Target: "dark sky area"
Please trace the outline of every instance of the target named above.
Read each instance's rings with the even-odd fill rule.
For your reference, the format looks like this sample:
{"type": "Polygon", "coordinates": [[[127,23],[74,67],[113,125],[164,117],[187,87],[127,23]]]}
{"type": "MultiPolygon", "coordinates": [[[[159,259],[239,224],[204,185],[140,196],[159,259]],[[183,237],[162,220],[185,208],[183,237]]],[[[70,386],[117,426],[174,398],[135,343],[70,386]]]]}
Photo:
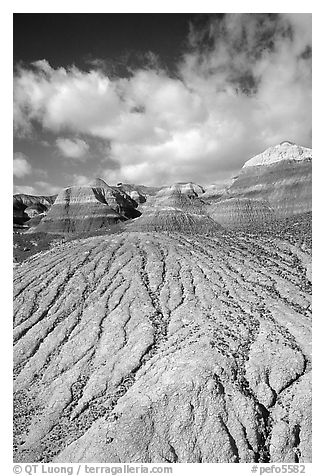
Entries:
{"type": "Polygon", "coordinates": [[[177,181],[193,181],[203,185],[220,182],[236,173],[249,158],[284,140],[311,147],[311,14],[34,14],[14,14],[14,191],[35,194],[51,194],[70,184],[84,185],[97,175],[112,184],[122,181],[162,186],[177,181]]]}
{"type": "Polygon", "coordinates": [[[118,61],[122,57],[136,57],[136,54],[144,54],[149,51],[155,52],[168,67],[173,68],[176,60],[186,46],[186,39],[189,28],[189,22],[198,21],[200,15],[192,14],[151,14],[14,14],[14,62],[23,61],[29,63],[44,58],[55,68],[72,64],[84,68],[89,66],[88,61],[94,58],[99,58],[118,61]]]}

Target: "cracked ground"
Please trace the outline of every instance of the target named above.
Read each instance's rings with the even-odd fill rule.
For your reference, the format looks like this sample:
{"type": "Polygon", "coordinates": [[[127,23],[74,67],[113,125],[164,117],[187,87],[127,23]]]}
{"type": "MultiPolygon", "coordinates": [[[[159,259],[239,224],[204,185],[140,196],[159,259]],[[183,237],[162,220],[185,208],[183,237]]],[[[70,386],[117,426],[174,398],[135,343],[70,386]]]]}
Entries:
{"type": "Polygon", "coordinates": [[[14,459],[18,462],[238,462],[311,462],[311,259],[310,250],[274,236],[260,236],[244,233],[221,233],[215,237],[192,236],[174,233],[124,232],[116,235],[91,237],[60,244],[50,250],[36,254],[15,267],[14,290],[14,459]]]}

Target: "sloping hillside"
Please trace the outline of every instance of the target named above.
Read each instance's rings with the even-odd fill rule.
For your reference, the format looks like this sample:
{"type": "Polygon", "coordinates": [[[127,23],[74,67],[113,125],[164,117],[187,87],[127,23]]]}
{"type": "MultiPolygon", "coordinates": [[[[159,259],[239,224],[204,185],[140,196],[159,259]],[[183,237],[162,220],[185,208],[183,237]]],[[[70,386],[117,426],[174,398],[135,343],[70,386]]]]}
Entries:
{"type": "Polygon", "coordinates": [[[109,187],[102,179],[98,179],[85,186],[73,186],[62,190],[58,196],[46,217],[36,226],[35,231],[39,232],[56,233],[65,233],[86,232],[91,230],[95,232],[100,229],[141,215],[136,209],[138,205],[131,197],[122,190],[117,190],[116,187],[109,187]]]}
{"type": "Polygon", "coordinates": [[[310,253],[278,238],[222,233],[212,238],[172,233],[125,232],[118,235],[78,240],[57,246],[55,250],[39,254],[15,267],[15,293],[14,335],[15,341],[15,461],[110,462],[306,462],[311,460],[310,358],[311,320],[310,253]]]}
{"type": "Polygon", "coordinates": [[[274,211],[278,217],[282,217],[291,216],[298,213],[310,212],[312,205],[312,150],[287,142],[285,142],[274,147],[268,149],[261,154],[254,157],[245,163],[238,177],[228,189],[226,198],[242,198],[258,200],[266,202],[274,211]]]}
{"type": "Polygon", "coordinates": [[[155,196],[150,198],[142,208],[142,215],[129,225],[127,229],[139,231],[164,231],[199,234],[212,234],[220,230],[220,226],[207,215],[205,203],[199,197],[204,191],[202,187],[193,183],[176,183],[169,187],[161,189],[155,196]]]}

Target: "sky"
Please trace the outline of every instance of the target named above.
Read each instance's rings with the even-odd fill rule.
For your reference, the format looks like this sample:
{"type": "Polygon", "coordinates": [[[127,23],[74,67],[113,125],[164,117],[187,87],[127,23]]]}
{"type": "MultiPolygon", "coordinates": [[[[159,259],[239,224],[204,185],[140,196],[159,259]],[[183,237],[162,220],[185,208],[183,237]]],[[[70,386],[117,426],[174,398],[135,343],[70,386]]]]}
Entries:
{"type": "Polygon", "coordinates": [[[133,14],[14,14],[14,193],[51,195],[70,185],[84,185],[99,176],[112,185],[122,182],[161,186],[180,181],[192,181],[205,186],[235,176],[246,161],[267,148],[286,140],[311,148],[311,14],[133,14]]]}

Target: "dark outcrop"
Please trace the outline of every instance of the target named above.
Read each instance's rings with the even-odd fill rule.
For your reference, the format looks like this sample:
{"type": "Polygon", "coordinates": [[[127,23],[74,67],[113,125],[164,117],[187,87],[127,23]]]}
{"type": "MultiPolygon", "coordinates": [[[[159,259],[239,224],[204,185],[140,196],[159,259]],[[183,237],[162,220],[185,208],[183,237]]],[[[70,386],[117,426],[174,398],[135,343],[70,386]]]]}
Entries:
{"type": "Polygon", "coordinates": [[[14,224],[22,224],[26,222],[31,218],[41,214],[45,214],[50,208],[56,199],[57,195],[49,196],[35,196],[24,194],[15,194],[13,197],[13,220],[14,224]]]}
{"type": "Polygon", "coordinates": [[[139,205],[145,202],[149,197],[154,196],[155,196],[157,192],[162,188],[160,187],[152,187],[141,185],[130,184],[124,183],[118,183],[117,185],[117,189],[123,191],[129,195],[132,199],[136,201],[139,205]]]}

